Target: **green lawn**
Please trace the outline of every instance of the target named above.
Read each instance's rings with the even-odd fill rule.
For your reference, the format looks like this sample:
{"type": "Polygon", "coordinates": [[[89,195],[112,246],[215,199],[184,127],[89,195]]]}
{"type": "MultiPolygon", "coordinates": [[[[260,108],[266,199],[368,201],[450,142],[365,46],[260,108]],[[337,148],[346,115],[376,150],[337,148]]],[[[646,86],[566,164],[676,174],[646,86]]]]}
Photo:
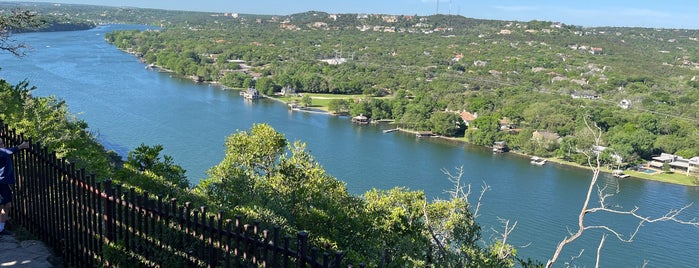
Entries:
{"type": "MultiPolygon", "coordinates": [[[[632,177],[656,181],[675,184],[689,186],[699,186],[699,178],[687,175],[683,173],[664,173],[662,172],[654,174],[649,174],[636,171],[626,170],[622,172],[625,174],[631,175],[632,177]]],[[[577,164],[572,162],[568,162],[561,159],[551,158],[546,158],[551,162],[560,163],[558,164],[574,166],[587,169],[590,169],[590,167],[577,164]]],[[[603,172],[612,173],[612,170],[606,168],[602,168],[601,171],[603,172]]]]}
{"type": "MultiPolygon", "coordinates": [[[[310,93],[301,93],[302,95],[306,95],[311,96],[312,101],[311,108],[319,109],[321,110],[328,111],[328,105],[331,100],[336,99],[351,99],[368,98],[372,98],[371,96],[355,94],[356,95],[344,95],[332,94],[310,93]]],[[[291,102],[296,101],[300,103],[301,101],[301,96],[295,97],[285,97],[273,96],[273,98],[287,103],[291,102]]]]}
{"type": "Polygon", "coordinates": [[[651,180],[689,186],[699,186],[699,178],[691,176],[687,176],[686,174],[680,173],[659,173],[651,175],[652,174],[647,174],[642,172],[634,171],[624,171],[624,173],[628,174],[634,177],[651,180]]]}

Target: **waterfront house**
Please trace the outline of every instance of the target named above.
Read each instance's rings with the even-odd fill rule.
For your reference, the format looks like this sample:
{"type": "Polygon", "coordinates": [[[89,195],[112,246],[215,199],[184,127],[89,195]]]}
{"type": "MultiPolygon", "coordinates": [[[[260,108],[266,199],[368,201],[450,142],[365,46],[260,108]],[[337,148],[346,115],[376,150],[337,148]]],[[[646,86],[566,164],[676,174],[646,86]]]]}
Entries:
{"type": "Polygon", "coordinates": [[[297,109],[299,108],[298,105],[297,101],[293,101],[293,102],[288,103],[289,108],[292,109],[297,109]]]}
{"type": "Polygon", "coordinates": [[[697,156],[687,159],[680,156],[664,153],[658,156],[652,157],[652,160],[648,164],[649,166],[657,168],[663,168],[666,163],[672,170],[678,172],[685,172],[688,174],[693,170],[699,168],[699,156],[697,156]]]}
{"type": "Polygon", "coordinates": [[[652,157],[652,160],[648,162],[648,166],[656,168],[661,169],[663,168],[665,164],[668,164],[675,161],[677,157],[677,156],[670,154],[665,153],[661,153],[661,155],[652,157]]]}
{"type": "Polygon", "coordinates": [[[362,114],[359,115],[352,118],[352,122],[358,124],[368,124],[370,121],[370,119],[362,114]]]}
{"type": "Polygon", "coordinates": [[[513,129],[514,129],[514,127],[511,121],[506,117],[499,119],[499,127],[501,131],[505,131],[507,132],[513,129]]]}
{"type": "Polygon", "coordinates": [[[286,86],[281,89],[281,95],[284,96],[296,96],[297,94],[295,89],[290,86],[286,86]]]}
{"type": "Polygon", "coordinates": [[[261,95],[258,90],[257,90],[254,88],[248,88],[246,91],[242,92],[241,91],[241,95],[246,99],[253,100],[259,99],[261,96],[261,95]]]}
{"type": "Polygon", "coordinates": [[[688,175],[693,171],[691,170],[696,170],[699,166],[699,156],[691,157],[693,158],[688,159],[682,158],[684,157],[677,156],[677,157],[674,161],[669,163],[670,167],[676,172],[680,172],[685,173],[688,175]]]}
{"type": "Polygon", "coordinates": [[[509,150],[505,141],[498,141],[496,142],[495,142],[492,149],[494,153],[501,153],[506,152],[509,150]]]}

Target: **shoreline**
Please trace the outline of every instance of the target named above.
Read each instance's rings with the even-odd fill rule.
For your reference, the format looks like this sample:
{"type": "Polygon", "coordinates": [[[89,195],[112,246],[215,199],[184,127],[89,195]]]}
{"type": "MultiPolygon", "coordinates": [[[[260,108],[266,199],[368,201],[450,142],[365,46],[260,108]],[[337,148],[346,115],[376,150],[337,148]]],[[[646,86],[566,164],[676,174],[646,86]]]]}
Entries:
{"type": "MultiPolygon", "coordinates": [[[[648,174],[631,170],[623,170],[624,174],[631,176],[629,178],[639,179],[691,187],[699,187],[699,178],[693,178],[686,175],[687,179],[672,178],[678,176],[686,176],[684,175],[674,175],[677,173],[665,174],[648,174]]],[[[593,167],[582,165],[557,158],[539,157],[556,164],[593,171],[593,167]]],[[[306,108],[290,108],[290,110],[295,111],[308,113],[323,114],[330,116],[341,116],[329,112],[322,108],[311,108],[310,110],[306,108]]],[[[479,146],[464,140],[463,138],[442,136],[438,135],[434,135],[427,138],[436,138],[469,144],[470,145],[479,146]]],[[[205,83],[219,87],[223,90],[242,90],[244,89],[231,88],[221,85],[218,81],[206,82],[191,81],[195,83],[205,83]]],[[[153,64],[145,65],[160,72],[173,73],[172,70],[153,64]]],[[[288,107],[288,102],[278,98],[268,96],[263,94],[263,98],[282,103],[288,107]]],[[[416,135],[421,131],[412,130],[396,127],[395,130],[416,135]]],[[[600,167],[600,172],[610,175],[614,175],[614,171],[604,167],[600,167]]],[[[530,155],[516,151],[509,150],[508,152],[525,157],[534,157],[534,155],[530,155]]],[[[138,56],[127,51],[123,51],[135,56],[140,59],[138,56]]],[[[488,146],[481,146],[488,148],[488,146]]]]}
{"type": "MultiPolygon", "coordinates": [[[[686,177],[689,179],[679,178],[669,178],[667,177],[684,176],[676,173],[668,174],[646,174],[641,172],[630,170],[623,170],[623,174],[631,176],[623,179],[629,179],[629,178],[653,181],[663,183],[667,183],[681,186],[694,187],[699,187],[699,178],[692,179],[691,177],[686,177]],[[698,181],[693,183],[692,180],[698,181]]],[[[560,165],[592,171],[593,167],[582,165],[576,163],[553,157],[539,157],[549,162],[560,165]]],[[[438,138],[451,141],[469,144],[470,145],[479,146],[464,140],[463,138],[442,136],[438,135],[434,135],[427,138],[438,138]]],[[[417,135],[421,131],[419,131],[396,127],[395,130],[406,133],[417,135]]],[[[599,171],[612,177],[614,174],[614,170],[602,166],[599,171]]],[[[535,156],[516,151],[511,150],[507,152],[530,158],[535,156]]],[[[319,112],[317,113],[326,114],[332,116],[337,116],[325,110],[315,108],[324,112],[319,112]]],[[[285,101],[272,97],[265,97],[288,105],[285,101]]],[[[297,111],[306,112],[312,112],[301,109],[297,109],[297,111]]],[[[492,148],[487,146],[481,146],[487,148],[492,148]]]]}
{"type": "MultiPolygon", "coordinates": [[[[641,172],[630,170],[623,170],[623,174],[631,176],[623,179],[629,179],[629,178],[652,181],[690,187],[699,187],[699,178],[693,178],[698,182],[692,183],[692,177],[690,176],[682,175],[678,173],[664,174],[646,174],[641,172]],[[675,179],[667,177],[682,176],[682,178],[687,178],[691,180],[689,181],[675,178],[675,179]]],[[[555,164],[592,171],[594,167],[583,165],[553,157],[538,157],[555,164]]],[[[430,138],[438,138],[458,142],[465,143],[470,145],[479,146],[464,140],[461,138],[435,135],[430,138]]],[[[601,166],[600,168],[600,172],[608,175],[613,176],[614,170],[601,166]]],[[[535,156],[516,151],[511,150],[505,153],[512,153],[524,157],[533,157],[535,156]]],[[[418,134],[420,131],[411,130],[400,128],[395,129],[399,131],[412,134],[418,134]]],[[[483,146],[481,147],[491,148],[487,146],[483,146]]]]}

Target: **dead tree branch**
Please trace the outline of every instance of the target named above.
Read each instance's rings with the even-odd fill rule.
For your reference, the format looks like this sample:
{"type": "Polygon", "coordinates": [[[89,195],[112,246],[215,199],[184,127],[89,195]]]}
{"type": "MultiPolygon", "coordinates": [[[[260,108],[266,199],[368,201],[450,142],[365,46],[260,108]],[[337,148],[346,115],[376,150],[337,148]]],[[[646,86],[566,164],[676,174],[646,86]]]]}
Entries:
{"type": "MultiPolygon", "coordinates": [[[[699,221],[696,217],[689,220],[681,220],[678,216],[693,204],[690,204],[678,209],[669,210],[666,214],[660,217],[654,218],[643,216],[638,213],[639,208],[635,206],[632,210],[625,211],[608,208],[605,202],[607,198],[613,196],[613,194],[605,194],[606,186],[602,187],[597,186],[597,193],[600,207],[589,207],[593,191],[597,184],[601,167],[601,162],[598,153],[593,157],[593,153],[585,153],[588,157],[588,163],[593,172],[593,175],[587,190],[585,199],[582,205],[578,218],[578,226],[577,231],[573,232],[558,243],[553,255],[547,263],[546,267],[551,267],[558,259],[564,247],[576,240],[582,235],[585,230],[594,229],[602,229],[615,236],[621,241],[626,242],[632,242],[644,224],[659,222],[670,221],[699,228],[699,221]],[[601,212],[630,216],[635,218],[639,221],[634,230],[629,235],[624,235],[613,228],[606,225],[602,225],[586,226],[584,221],[587,214],[601,212]],[[596,165],[592,164],[594,158],[596,165]]],[[[585,121],[588,130],[592,131],[594,138],[594,144],[597,146],[601,145],[602,130],[595,124],[594,128],[585,121]]],[[[597,251],[597,261],[596,266],[599,266],[599,259],[606,235],[600,241],[597,251]]]]}

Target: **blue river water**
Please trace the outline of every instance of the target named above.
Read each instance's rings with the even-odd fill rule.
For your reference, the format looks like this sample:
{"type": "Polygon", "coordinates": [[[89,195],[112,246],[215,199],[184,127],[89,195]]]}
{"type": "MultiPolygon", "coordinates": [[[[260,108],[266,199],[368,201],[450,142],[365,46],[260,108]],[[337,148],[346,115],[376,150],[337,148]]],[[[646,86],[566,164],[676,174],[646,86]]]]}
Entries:
{"type": "MultiPolygon", "coordinates": [[[[236,92],[205,84],[196,84],[169,74],[146,69],[134,56],[118,50],[104,41],[104,33],[118,29],[137,29],[143,26],[125,25],[108,25],[86,31],[20,34],[12,37],[33,47],[24,58],[16,58],[6,53],[0,55],[0,78],[15,83],[26,80],[38,88],[32,93],[41,96],[54,95],[66,101],[72,113],[87,123],[103,144],[123,156],[142,143],[163,145],[165,154],[173,156],[176,162],[185,168],[192,185],[206,177],[206,170],[222,161],[226,137],[240,130],[248,130],[254,123],[268,123],[291,141],[303,141],[319,163],[332,175],[345,182],[350,193],[361,194],[373,188],[386,189],[399,186],[424,191],[431,198],[446,198],[445,191],[453,187],[442,169],[454,172],[456,167],[464,167],[464,181],[471,184],[474,201],[484,184],[489,187],[482,200],[478,222],[482,225],[485,240],[495,239],[496,231],[502,232],[501,218],[518,225],[507,241],[517,248],[519,256],[546,261],[553,253],[557,243],[577,227],[577,218],[591,175],[589,171],[553,164],[530,166],[528,158],[508,153],[494,155],[489,149],[441,139],[419,139],[401,132],[383,134],[384,125],[357,126],[350,123],[348,118],[289,111],[285,105],[270,100],[246,101],[236,92]]],[[[699,262],[699,228],[673,223],[663,222],[645,225],[632,243],[623,243],[612,237],[608,237],[601,254],[601,267],[640,267],[647,261],[647,267],[696,267],[699,262]]],[[[631,178],[621,180],[605,175],[600,178],[608,193],[620,191],[606,202],[613,208],[628,210],[638,206],[639,213],[652,217],[662,216],[668,210],[699,202],[699,188],[673,185],[631,178]]],[[[564,250],[557,266],[594,266],[597,247],[603,232],[590,229],[577,241],[564,250]]],[[[588,224],[607,224],[627,234],[635,228],[636,222],[629,218],[615,215],[592,214],[587,217],[588,224]]],[[[699,216],[699,203],[685,210],[681,218],[687,220],[699,216]]]]}

